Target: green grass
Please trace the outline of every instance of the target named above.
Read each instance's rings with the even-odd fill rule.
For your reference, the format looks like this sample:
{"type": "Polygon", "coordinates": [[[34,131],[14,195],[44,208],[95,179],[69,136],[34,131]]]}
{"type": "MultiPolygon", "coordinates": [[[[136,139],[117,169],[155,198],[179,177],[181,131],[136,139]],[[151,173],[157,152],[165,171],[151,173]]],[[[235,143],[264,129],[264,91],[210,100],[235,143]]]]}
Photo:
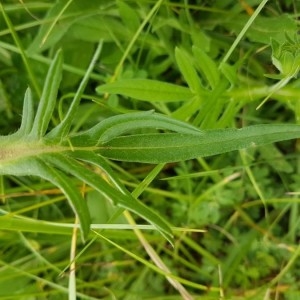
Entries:
{"type": "Polygon", "coordinates": [[[1,1],[0,6],[0,200],[0,299],[235,299],[294,300],[300,297],[299,273],[300,237],[299,205],[300,167],[299,158],[300,116],[298,75],[300,62],[298,27],[299,5],[297,1],[196,1],[137,1],[72,0],[68,1],[1,1]]]}

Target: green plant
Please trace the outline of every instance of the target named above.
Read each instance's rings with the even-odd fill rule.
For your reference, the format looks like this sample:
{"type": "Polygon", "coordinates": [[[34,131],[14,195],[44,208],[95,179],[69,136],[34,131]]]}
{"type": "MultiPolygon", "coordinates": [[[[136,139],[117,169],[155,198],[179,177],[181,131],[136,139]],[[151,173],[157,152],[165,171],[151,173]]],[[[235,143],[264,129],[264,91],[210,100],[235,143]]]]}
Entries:
{"type": "MultiPolygon", "coordinates": [[[[284,140],[300,137],[300,125],[258,125],[241,129],[229,129],[201,131],[194,127],[182,122],[150,112],[129,113],[107,119],[87,131],[73,135],[69,135],[69,130],[84,86],[91,70],[89,70],[64,119],[58,126],[47,132],[56,101],[56,97],[61,77],[62,54],[58,52],[50,68],[36,115],[34,115],[31,92],[29,88],[25,94],[21,128],[15,133],[5,137],[1,136],[1,174],[18,176],[31,175],[38,176],[50,181],[64,191],[71,205],[79,218],[84,240],[89,233],[90,219],[86,203],[64,173],[71,174],[102,193],[119,206],[132,211],[138,214],[153,224],[170,240],[172,234],[168,225],[148,208],[139,202],[126,191],[107,163],[104,158],[134,162],[159,163],[173,162],[217,154],[249,147],[253,147],[284,140]],[[148,128],[170,130],[175,133],[154,133],[121,135],[140,128],[148,128]],[[92,170],[80,164],[77,160],[99,167],[108,177],[114,188],[92,170]]],[[[167,94],[177,93],[173,86],[147,80],[131,80],[132,84],[127,80],[121,82],[121,88],[118,83],[109,85],[117,88],[117,93],[127,94],[125,90],[130,89],[133,97],[138,93],[141,99],[144,95],[154,100],[167,94]],[[135,89],[136,85],[141,88],[141,92],[135,89]]],[[[109,87],[104,86],[101,90],[112,92],[109,87]]],[[[98,50],[94,59],[99,56],[98,50]]]]}
{"type": "Polygon", "coordinates": [[[187,286],[195,297],[214,298],[218,292],[234,299],[280,294],[290,299],[299,286],[297,282],[297,259],[300,249],[296,244],[299,233],[298,208],[300,199],[286,195],[287,191],[297,191],[299,184],[297,150],[293,139],[300,137],[299,125],[295,125],[294,117],[299,120],[298,89],[298,45],[295,22],[290,15],[272,14],[279,10],[274,3],[268,3],[268,11],[261,12],[267,1],[254,1],[258,8],[250,18],[240,4],[233,1],[220,1],[212,6],[196,4],[156,1],[152,6],[142,1],[94,1],[89,8],[80,0],[66,2],[11,5],[0,6],[8,29],[1,28],[1,77],[0,94],[3,132],[11,132],[18,122],[18,106],[23,101],[22,126],[14,133],[0,137],[0,185],[2,202],[0,222],[2,256],[0,277],[0,295],[4,297],[12,293],[15,277],[20,297],[59,297],[68,293],[71,299],[120,298],[128,299],[178,297],[175,292],[188,299],[192,297],[180,284],[187,286]],[[28,14],[22,5],[42,17],[26,24],[28,14]],[[87,243],[75,243],[77,226],[81,228],[82,238],[87,243]],[[67,198],[80,223],[75,225],[72,212],[63,202],[67,198]],[[20,91],[28,81],[31,87],[27,89],[24,100],[20,100],[20,91]],[[69,238],[73,234],[71,260],[68,255],[69,238]],[[50,66],[44,83],[43,79],[47,62],[50,66]],[[124,210],[134,211],[136,222],[124,210]],[[19,70],[20,53],[25,67],[19,70]],[[207,229],[205,235],[197,231],[198,227],[207,229]],[[143,218],[151,225],[137,224],[143,218]],[[14,26],[7,14],[16,22],[22,24],[14,26]],[[68,281],[58,275],[70,275],[68,281]],[[18,34],[27,28],[28,35],[18,34]],[[8,294],[1,291],[9,285],[8,294]],[[12,34],[16,47],[7,34],[12,34]],[[173,287],[164,283],[166,277],[173,287]],[[286,140],[278,145],[272,143],[286,140]],[[272,60],[274,67],[267,63],[272,60]],[[164,238],[154,232],[159,231],[164,238]]]}

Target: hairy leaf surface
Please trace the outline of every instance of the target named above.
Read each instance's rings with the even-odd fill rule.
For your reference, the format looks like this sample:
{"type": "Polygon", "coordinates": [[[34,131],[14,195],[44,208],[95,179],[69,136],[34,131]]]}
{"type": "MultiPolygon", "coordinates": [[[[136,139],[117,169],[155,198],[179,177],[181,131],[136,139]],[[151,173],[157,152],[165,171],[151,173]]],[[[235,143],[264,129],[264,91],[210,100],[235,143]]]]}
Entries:
{"type": "Polygon", "coordinates": [[[153,163],[172,162],[190,159],[198,157],[209,156],[236,150],[263,145],[276,142],[300,137],[300,125],[256,125],[238,129],[229,129],[211,130],[203,131],[198,134],[166,133],[164,134],[142,134],[118,137],[106,143],[99,149],[99,153],[104,156],[111,159],[138,162],[153,163]]]}

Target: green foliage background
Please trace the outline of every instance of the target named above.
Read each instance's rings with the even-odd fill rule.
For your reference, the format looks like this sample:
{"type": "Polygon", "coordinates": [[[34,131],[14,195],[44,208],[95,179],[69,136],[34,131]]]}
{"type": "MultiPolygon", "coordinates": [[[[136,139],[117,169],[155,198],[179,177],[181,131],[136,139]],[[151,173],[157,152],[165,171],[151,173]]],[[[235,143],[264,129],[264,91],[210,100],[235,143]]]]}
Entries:
{"type": "Polygon", "coordinates": [[[299,271],[300,235],[299,202],[299,123],[300,117],[299,94],[299,50],[298,17],[300,6],[297,1],[232,1],[147,1],[70,0],[66,1],[1,1],[0,34],[0,175],[1,212],[0,221],[0,299],[134,299],[296,299],[300,298],[299,271]]]}

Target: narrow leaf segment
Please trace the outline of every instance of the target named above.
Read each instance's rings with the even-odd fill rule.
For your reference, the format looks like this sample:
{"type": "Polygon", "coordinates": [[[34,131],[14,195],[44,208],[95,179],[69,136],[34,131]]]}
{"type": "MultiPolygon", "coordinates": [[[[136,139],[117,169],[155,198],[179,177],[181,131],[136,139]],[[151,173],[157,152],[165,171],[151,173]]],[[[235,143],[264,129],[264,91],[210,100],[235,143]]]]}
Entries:
{"type": "Polygon", "coordinates": [[[100,86],[95,90],[99,93],[121,94],[125,96],[131,97],[135,99],[152,102],[158,101],[163,102],[172,102],[189,100],[193,95],[189,88],[184,87],[169,83],[159,81],[155,80],[145,79],[125,79],[118,81],[100,86]]]}

